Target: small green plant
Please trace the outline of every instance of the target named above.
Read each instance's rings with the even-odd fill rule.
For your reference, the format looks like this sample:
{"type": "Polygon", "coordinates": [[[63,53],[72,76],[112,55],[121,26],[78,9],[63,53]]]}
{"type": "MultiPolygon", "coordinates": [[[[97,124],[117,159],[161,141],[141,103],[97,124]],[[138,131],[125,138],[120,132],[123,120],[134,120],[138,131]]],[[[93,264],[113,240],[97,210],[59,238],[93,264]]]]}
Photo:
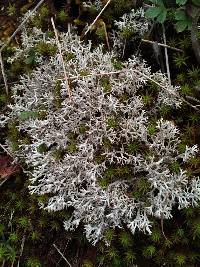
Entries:
{"type": "Polygon", "coordinates": [[[28,228],[30,226],[30,222],[28,217],[24,216],[23,216],[18,219],[18,224],[20,228],[28,228]]]}
{"type": "Polygon", "coordinates": [[[179,54],[174,57],[174,62],[177,68],[181,68],[185,66],[187,66],[187,61],[188,57],[187,57],[183,54],[179,54]]]}
{"type": "Polygon", "coordinates": [[[170,171],[172,171],[174,173],[179,173],[180,169],[180,166],[178,162],[176,161],[174,162],[172,162],[170,166],[170,171]]]}
{"type": "Polygon", "coordinates": [[[9,235],[9,239],[8,240],[13,243],[16,243],[19,239],[19,237],[17,233],[14,232],[9,235]]]}
{"type": "Polygon", "coordinates": [[[119,239],[121,244],[124,248],[128,248],[129,247],[132,245],[132,240],[131,236],[128,232],[122,231],[124,232],[121,232],[119,239]]]}
{"type": "MultiPolygon", "coordinates": [[[[151,19],[155,19],[156,21],[160,23],[164,23],[168,17],[169,19],[172,17],[176,20],[175,26],[177,32],[181,32],[187,29],[191,29],[192,24],[192,20],[191,18],[186,11],[186,6],[183,6],[187,4],[188,0],[164,1],[166,0],[149,0],[151,1],[146,1],[149,2],[154,5],[153,6],[148,8],[146,12],[146,17],[151,19]]],[[[200,6],[198,0],[193,0],[191,1],[194,6],[200,6]]]]}
{"type": "Polygon", "coordinates": [[[93,267],[94,266],[92,262],[89,260],[84,260],[83,263],[82,267],[93,267]]]}
{"type": "Polygon", "coordinates": [[[146,12],[146,16],[147,18],[156,19],[156,21],[162,23],[166,20],[167,14],[167,9],[164,4],[162,0],[156,1],[158,0],[151,0],[149,1],[156,5],[153,7],[148,8],[148,10],[146,12]]]}
{"type": "Polygon", "coordinates": [[[133,264],[135,262],[136,258],[136,257],[135,253],[131,250],[127,250],[125,253],[125,260],[128,266],[133,264]]]}
{"type": "Polygon", "coordinates": [[[42,266],[39,260],[36,258],[30,257],[32,258],[30,258],[27,260],[26,265],[28,267],[41,267],[42,266]]]}
{"type": "Polygon", "coordinates": [[[64,22],[68,19],[68,15],[65,11],[65,9],[64,11],[63,9],[59,11],[58,16],[59,20],[63,22],[64,22]]]}
{"type": "Polygon", "coordinates": [[[109,229],[105,232],[105,237],[106,241],[110,242],[108,243],[112,242],[115,236],[115,232],[114,229],[111,228],[109,229]]]}
{"type": "Polygon", "coordinates": [[[182,254],[176,254],[174,258],[175,260],[178,265],[178,266],[182,266],[185,265],[186,261],[186,256],[182,254]]]}
{"type": "Polygon", "coordinates": [[[7,14],[10,16],[12,16],[16,15],[17,10],[16,9],[16,5],[13,3],[12,5],[10,2],[7,8],[7,14]]]}
{"type": "Polygon", "coordinates": [[[143,255],[148,258],[153,256],[156,252],[156,250],[155,246],[151,245],[147,247],[146,247],[143,252],[143,255]]]}

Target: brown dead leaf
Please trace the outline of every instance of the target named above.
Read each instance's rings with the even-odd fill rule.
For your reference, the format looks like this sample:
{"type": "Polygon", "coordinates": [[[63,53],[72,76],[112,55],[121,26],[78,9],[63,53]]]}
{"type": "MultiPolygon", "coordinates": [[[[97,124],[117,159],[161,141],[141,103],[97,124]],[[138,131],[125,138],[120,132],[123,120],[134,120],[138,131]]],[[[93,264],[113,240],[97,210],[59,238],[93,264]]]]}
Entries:
{"type": "Polygon", "coordinates": [[[12,164],[12,158],[10,156],[0,155],[0,179],[4,179],[7,178],[13,174],[20,172],[21,169],[19,165],[15,164],[12,164]]]}

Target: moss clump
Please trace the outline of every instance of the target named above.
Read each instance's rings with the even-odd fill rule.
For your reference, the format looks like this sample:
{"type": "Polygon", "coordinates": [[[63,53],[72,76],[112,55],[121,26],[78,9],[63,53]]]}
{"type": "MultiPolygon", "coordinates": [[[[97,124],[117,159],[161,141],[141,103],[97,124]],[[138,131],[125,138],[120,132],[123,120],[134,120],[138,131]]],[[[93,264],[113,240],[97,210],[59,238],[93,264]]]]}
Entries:
{"type": "Polygon", "coordinates": [[[44,42],[39,42],[35,47],[35,51],[41,55],[44,56],[51,56],[55,55],[56,51],[57,53],[57,49],[56,45],[51,44],[44,42]]]}
{"type": "Polygon", "coordinates": [[[54,94],[55,100],[54,98],[55,105],[57,109],[61,108],[62,101],[61,90],[62,89],[61,84],[61,80],[57,80],[59,81],[56,81],[55,90],[54,89],[54,94]]]}
{"type": "Polygon", "coordinates": [[[85,124],[80,124],[79,129],[79,133],[82,134],[86,134],[86,133],[89,129],[89,127],[85,124]]]}
{"type": "Polygon", "coordinates": [[[47,145],[43,143],[44,144],[42,144],[37,147],[37,151],[42,154],[42,153],[46,153],[48,150],[48,149],[47,145]]]}
{"type": "Polygon", "coordinates": [[[100,80],[101,86],[103,87],[103,91],[106,93],[107,93],[111,92],[112,88],[112,86],[111,86],[109,77],[105,76],[103,76],[100,80]]]}
{"type": "Polygon", "coordinates": [[[116,129],[118,125],[117,119],[115,117],[111,117],[107,119],[107,125],[108,129],[116,129]]]}

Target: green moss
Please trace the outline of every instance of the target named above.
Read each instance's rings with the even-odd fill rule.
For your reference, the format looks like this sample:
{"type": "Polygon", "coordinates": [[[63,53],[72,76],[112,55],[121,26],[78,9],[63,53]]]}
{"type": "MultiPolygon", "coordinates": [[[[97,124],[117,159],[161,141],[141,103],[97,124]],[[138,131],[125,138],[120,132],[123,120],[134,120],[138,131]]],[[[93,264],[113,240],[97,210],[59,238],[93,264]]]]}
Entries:
{"type": "Polygon", "coordinates": [[[100,80],[101,86],[103,87],[103,91],[106,93],[107,93],[111,92],[112,88],[112,86],[111,86],[109,77],[105,76],[103,76],[100,80]]]}
{"type": "Polygon", "coordinates": [[[111,142],[108,138],[104,137],[103,140],[103,148],[106,149],[112,149],[113,146],[111,142]]]}
{"type": "Polygon", "coordinates": [[[92,262],[89,260],[84,260],[83,263],[82,267],[93,267],[94,266],[92,262]]]}
{"type": "Polygon", "coordinates": [[[105,238],[109,243],[112,242],[115,236],[115,230],[112,228],[110,228],[106,230],[105,233],[105,238]]]}
{"type": "Polygon", "coordinates": [[[126,93],[124,93],[119,96],[119,100],[122,102],[125,102],[129,100],[129,95],[126,93]]]}
{"type": "Polygon", "coordinates": [[[156,134],[157,130],[156,125],[152,123],[150,123],[147,128],[147,130],[150,136],[151,134],[152,136],[156,134]]]}
{"type": "Polygon", "coordinates": [[[63,150],[60,148],[56,149],[55,148],[52,152],[52,157],[57,161],[62,160],[64,155],[64,150],[63,150]]]}
{"type": "Polygon", "coordinates": [[[30,236],[31,241],[36,242],[40,241],[41,239],[41,235],[42,237],[41,233],[36,230],[34,232],[33,230],[30,236]]]}
{"type": "Polygon", "coordinates": [[[25,229],[29,227],[30,227],[30,221],[28,217],[27,216],[23,216],[19,218],[18,221],[18,225],[20,228],[24,228],[25,229]]]}
{"type": "Polygon", "coordinates": [[[19,237],[17,233],[16,232],[12,232],[12,234],[11,232],[8,239],[11,243],[15,243],[19,241],[19,237]]]}
{"type": "Polygon", "coordinates": [[[50,10],[48,6],[46,5],[44,5],[40,8],[39,13],[40,16],[43,20],[46,16],[47,18],[50,14],[50,10]]]}
{"type": "Polygon", "coordinates": [[[75,142],[71,142],[67,147],[66,149],[68,151],[66,152],[73,153],[77,152],[77,147],[75,142]]]}
{"type": "Polygon", "coordinates": [[[169,116],[172,110],[171,111],[171,107],[166,105],[162,105],[160,109],[160,114],[162,117],[169,116]]]}
{"type": "Polygon", "coordinates": [[[191,95],[192,93],[192,89],[190,85],[188,84],[183,84],[180,88],[180,92],[183,94],[187,95],[191,95]]]}
{"type": "Polygon", "coordinates": [[[85,134],[89,129],[89,127],[85,124],[80,124],[79,129],[79,133],[81,134],[85,134]]]}
{"type": "Polygon", "coordinates": [[[176,56],[174,58],[174,64],[175,64],[177,68],[181,68],[185,66],[187,66],[187,61],[188,57],[186,56],[182,53],[183,54],[176,54],[176,56]]]}
{"type": "Polygon", "coordinates": [[[28,259],[26,263],[26,266],[29,267],[42,267],[41,263],[40,263],[39,259],[32,257],[28,258],[28,259]]]}
{"type": "Polygon", "coordinates": [[[147,95],[143,95],[142,98],[143,104],[146,106],[148,106],[152,104],[153,98],[151,95],[145,94],[147,95]]]}
{"type": "Polygon", "coordinates": [[[106,33],[105,35],[105,30],[103,26],[99,27],[96,29],[96,35],[98,36],[99,40],[103,41],[104,39],[105,41],[106,33]]]}
{"type": "Polygon", "coordinates": [[[83,69],[79,71],[80,76],[84,76],[82,77],[90,75],[90,71],[86,69],[83,69]]]}
{"type": "Polygon", "coordinates": [[[56,45],[47,43],[45,42],[39,42],[35,47],[36,52],[43,56],[51,56],[55,55],[56,51],[57,53],[57,49],[56,45]]]}
{"type": "Polygon", "coordinates": [[[171,172],[175,173],[179,173],[180,171],[180,164],[176,161],[172,163],[171,164],[169,168],[171,172]]]}
{"type": "Polygon", "coordinates": [[[126,39],[130,39],[132,36],[134,32],[133,31],[130,27],[123,27],[120,33],[122,37],[126,39]]]}
{"type": "Polygon", "coordinates": [[[136,260],[136,256],[134,252],[130,249],[131,250],[127,250],[125,253],[125,260],[127,265],[130,266],[128,265],[133,265],[133,264],[136,260]]]}
{"type": "Polygon", "coordinates": [[[72,60],[76,58],[76,55],[74,53],[70,52],[66,53],[64,55],[64,60],[68,61],[72,60]]]}
{"type": "Polygon", "coordinates": [[[121,245],[125,248],[127,248],[131,246],[132,244],[132,237],[128,232],[124,231],[123,230],[120,234],[119,239],[121,245]]]}
{"type": "Polygon", "coordinates": [[[63,9],[59,11],[58,15],[58,19],[63,22],[64,22],[68,19],[68,15],[65,11],[64,9],[63,9]]]}
{"type": "Polygon", "coordinates": [[[37,147],[37,151],[42,154],[47,152],[48,150],[48,148],[46,144],[44,143],[43,143],[37,147]]]}
{"type": "Polygon", "coordinates": [[[144,257],[148,257],[147,258],[151,257],[156,253],[156,249],[154,245],[150,245],[146,247],[143,251],[143,252],[144,257]]]}
{"type": "Polygon", "coordinates": [[[61,88],[62,90],[61,83],[62,83],[61,80],[57,80],[59,81],[56,81],[55,90],[54,89],[54,94],[55,100],[54,98],[55,105],[57,109],[61,108],[62,104],[62,103],[61,88]]]}
{"type": "Polygon", "coordinates": [[[112,59],[112,64],[115,70],[122,70],[123,68],[123,63],[119,60],[115,58],[112,59]]]}
{"type": "Polygon", "coordinates": [[[146,194],[149,190],[151,188],[151,184],[146,178],[142,177],[140,177],[134,184],[134,191],[132,193],[133,197],[137,200],[138,200],[142,197],[146,195],[146,194]]]}
{"type": "Polygon", "coordinates": [[[127,151],[130,153],[135,155],[139,150],[139,144],[136,142],[132,142],[132,143],[127,145],[127,151]]]}
{"type": "Polygon", "coordinates": [[[113,179],[116,174],[116,170],[117,171],[115,166],[113,165],[109,165],[111,166],[108,166],[105,172],[105,177],[107,177],[109,179],[113,179]]]}
{"type": "Polygon", "coordinates": [[[15,123],[9,123],[8,126],[7,137],[8,139],[11,143],[11,147],[13,151],[15,151],[19,150],[19,143],[20,137],[20,133],[15,123]]]}
{"type": "Polygon", "coordinates": [[[110,129],[116,129],[118,125],[117,119],[113,117],[109,117],[111,118],[108,118],[106,123],[109,130],[110,129]]]}
{"type": "Polygon", "coordinates": [[[7,13],[9,16],[13,16],[16,15],[16,10],[17,12],[16,5],[14,4],[9,3],[9,6],[7,8],[7,13]]]}

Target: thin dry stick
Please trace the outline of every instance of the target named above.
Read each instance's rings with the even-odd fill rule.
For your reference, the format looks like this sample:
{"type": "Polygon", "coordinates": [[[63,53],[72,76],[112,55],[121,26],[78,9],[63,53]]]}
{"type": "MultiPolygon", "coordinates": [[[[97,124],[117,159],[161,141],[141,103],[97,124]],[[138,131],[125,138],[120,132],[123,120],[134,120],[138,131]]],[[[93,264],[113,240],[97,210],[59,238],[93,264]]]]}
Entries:
{"type": "MultiPolygon", "coordinates": [[[[174,50],[178,52],[183,52],[183,50],[173,47],[170,46],[165,44],[159,43],[156,44],[159,46],[160,46],[168,48],[172,50],[174,50]]],[[[141,41],[146,43],[153,44],[156,42],[154,41],[149,40],[145,39],[142,39],[141,41]]]]}
{"type": "Polygon", "coordinates": [[[0,187],[7,181],[10,177],[6,177],[0,184],[0,187]]]}
{"type": "Polygon", "coordinates": [[[85,31],[84,36],[88,35],[87,34],[91,29],[96,22],[99,18],[103,12],[109,4],[111,1],[112,0],[108,0],[107,2],[100,12],[92,23],[88,28],[86,32],[85,31]]]}
{"type": "MultiPolygon", "coordinates": [[[[164,47],[165,53],[166,66],[168,79],[171,86],[171,76],[170,72],[169,63],[168,52],[166,47],[164,47]]],[[[166,39],[165,28],[163,24],[162,25],[163,33],[163,37],[164,43],[166,46],[166,39]]]]}
{"type": "Polygon", "coordinates": [[[168,240],[164,232],[164,223],[163,214],[161,214],[161,230],[163,235],[166,240],[168,240]]]}
{"type": "Polygon", "coordinates": [[[57,247],[54,243],[53,246],[55,247],[58,252],[67,263],[70,267],[72,267],[72,266],[63,254],[57,247]]]}
{"type": "Polygon", "coordinates": [[[106,41],[108,49],[110,52],[110,47],[108,35],[105,22],[104,21],[102,22],[105,34],[106,41]]]}
{"type": "Polygon", "coordinates": [[[0,147],[11,157],[13,157],[11,153],[6,149],[4,145],[0,144],[0,147]]]}
{"type": "Polygon", "coordinates": [[[1,70],[4,82],[6,92],[7,96],[9,93],[7,80],[5,72],[4,65],[2,57],[2,54],[0,50],[0,60],[1,70]]]}
{"type": "Polygon", "coordinates": [[[24,248],[25,238],[25,234],[22,239],[21,247],[20,252],[19,258],[18,261],[17,267],[20,267],[20,259],[22,255],[24,248]]]}
{"type": "Polygon", "coordinates": [[[66,87],[68,91],[69,97],[71,100],[71,93],[69,84],[69,80],[66,70],[64,60],[62,53],[61,45],[59,41],[58,35],[55,25],[53,18],[54,17],[51,17],[51,21],[55,35],[56,41],[58,48],[59,52],[62,65],[64,73],[65,83],[66,81],[66,87]]]}

